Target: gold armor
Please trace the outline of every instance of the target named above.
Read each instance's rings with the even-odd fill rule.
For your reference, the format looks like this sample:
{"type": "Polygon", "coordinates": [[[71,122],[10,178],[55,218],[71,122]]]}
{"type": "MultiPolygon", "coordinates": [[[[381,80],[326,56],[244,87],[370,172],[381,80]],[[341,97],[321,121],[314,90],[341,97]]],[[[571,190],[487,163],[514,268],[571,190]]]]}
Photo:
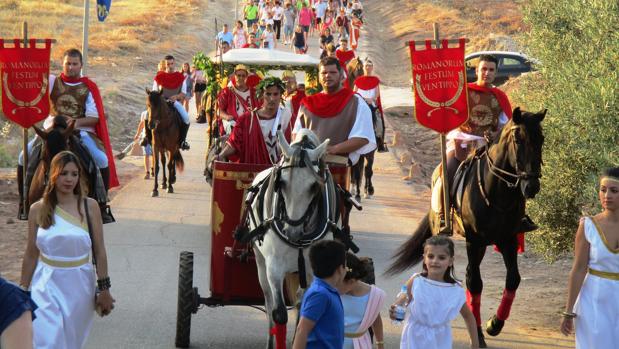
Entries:
{"type": "Polygon", "coordinates": [[[490,92],[483,92],[471,90],[469,89],[468,93],[469,107],[469,118],[467,122],[460,127],[460,130],[466,133],[482,137],[486,131],[496,132],[498,126],[499,116],[502,110],[494,94],[490,92]]]}
{"type": "Polygon", "coordinates": [[[75,119],[84,118],[86,102],[89,92],[89,91],[86,85],[82,83],[74,86],[68,85],[59,78],[57,78],[50,94],[50,115],[70,117],[75,119]]]}

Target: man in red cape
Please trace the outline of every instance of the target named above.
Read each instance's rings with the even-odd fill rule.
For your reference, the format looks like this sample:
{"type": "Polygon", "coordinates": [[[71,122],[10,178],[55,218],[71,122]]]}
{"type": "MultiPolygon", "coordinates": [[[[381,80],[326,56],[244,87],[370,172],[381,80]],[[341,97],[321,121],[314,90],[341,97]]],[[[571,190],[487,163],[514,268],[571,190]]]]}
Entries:
{"type": "Polygon", "coordinates": [[[234,126],[238,117],[248,111],[252,110],[258,106],[258,102],[255,97],[255,91],[247,85],[247,81],[249,74],[249,69],[244,65],[240,64],[235,67],[234,72],[233,83],[222,89],[217,98],[220,120],[219,119],[220,135],[229,134],[234,126]]]}
{"type": "Polygon", "coordinates": [[[258,86],[257,94],[262,100],[262,107],[255,111],[247,111],[236,120],[236,124],[222,151],[217,155],[216,159],[226,159],[232,155],[237,155],[239,163],[264,164],[274,164],[279,161],[281,154],[277,138],[277,131],[282,130],[290,143],[291,126],[290,121],[290,111],[282,106],[282,95],[284,91],[284,83],[277,77],[265,77],[258,86]]]}
{"type": "MultiPolygon", "coordinates": [[[[89,152],[93,160],[100,171],[106,191],[119,185],[105,115],[102,99],[97,85],[89,78],[81,76],[82,60],[82,53],[76,49],[69,49],[63,53],[63,70],[59,77],[51,75],[49,81],[50,115],[45,121],[43,127],[47,129],[53,127],[53,118],[59,115],[75,121],[75,129],[79,130],[81,142],[89,152]]],[[[19,157],[18,176],[23,177],[24,173],[22,156],[19,157]]],[[[29,143],[28,147],[29,155],[36,138],[29,143]]],[[[109,222],[107,216],[103,218],[105,223],[109,222]]],[[[21,191],[20,185],[20,195],[24,195],[21,191]]]]}
{"type": "Polygon", "coordinates": [[[340,39],[340,45],[335,52],[335,54],[340,64],[346,75],[348,74],[347,69],[347,64],[356,56],[354,51],[348,49],[348,40],[345,36],[340,39]]]}
{"type": "MultiPolygon", "coordinates": [[[[376,147],[376,142],[370,109],[362,97],[356,94],[351,90],[342,86],[345,79],[344,72],[337,58],[333,57],[325,57],[319,63],[319,81],[323,88],[322,92],[305,97],[302,101],[297,120],[293,130],[293,137],[302,128],[307,128],[313,131],[321,141],[330,140],[326,153],[339,155],[348,157],[351,164],[355,164],[361,155],[373,151],[376,147]]],[[[350,233],[348,222],[351,205],[342,197],[342,234],[338,237],[351,248],[350,233]]]]}
{"type": "Polygon", "coordinates": [[[292,115],[291,120],[291,125],[295,126],[294,125],[296,121],[299,109],[301,105],[301,101],[305,98],[305,91],[303,85],[298,85],[294,72],[290,70],[285,70],[282,75],[282,81],[285,83],[286,89],[284,93],[284,98],[286,102],[286,106],[290,109],[292,115]]]}

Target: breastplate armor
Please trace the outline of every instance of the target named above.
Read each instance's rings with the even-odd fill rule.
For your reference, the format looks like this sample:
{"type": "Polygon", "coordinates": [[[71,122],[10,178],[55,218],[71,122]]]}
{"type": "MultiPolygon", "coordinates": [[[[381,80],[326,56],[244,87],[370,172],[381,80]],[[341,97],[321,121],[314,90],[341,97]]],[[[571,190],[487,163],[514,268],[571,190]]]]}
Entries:
{"type": "Polygon", "coordinates": [[[86,85],[82,83],[72,86],[65,83],[60,78],[56,78],[54,85],[50,94],[50,115],[55,116],[63,116],[77,119],[85,117],[85,106],[89,91],[86,85]]]}
{"type": "Polygon", "coordinates": [[[502,110],[495,96],[490,92],[482,92],[471,90],[468,91],[469,111],[469,118],[467,122],[460,127],[460,130],[466,133],[478,136],[483,136],[486,131],[497,131],[499,116],[502,110]]]}

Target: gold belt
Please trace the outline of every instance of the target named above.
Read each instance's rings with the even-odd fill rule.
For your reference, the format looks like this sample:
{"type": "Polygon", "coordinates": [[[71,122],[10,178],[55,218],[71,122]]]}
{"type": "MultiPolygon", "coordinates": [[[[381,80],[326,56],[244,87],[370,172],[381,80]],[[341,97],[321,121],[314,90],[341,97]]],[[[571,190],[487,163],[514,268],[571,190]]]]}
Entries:
{"type": "Polygon", "coordinates": [[[619,281],[619,273],[600,271],[590,268],[589,267],[588,272],[591,274],[599,277],[617,281],[619,281]]]}
{"type": "Polygon", "coordinates": [[[52,260],[48,258],[41,254],[40,256],[40,260],[46,264],[47,264],[53,267],[63,268],[67,268],[78,267],[82,265],[87,264],[89,261],[89,257],[88,255],[85,257],[81,259],[72,261],[64,261],[52,260]]]}
{"type": "Polygon", "coordinates": [[[358,338],[363,336],[367,332],[360,332],[358,333],[345,333],[345,337],[348,338],[358,338]]]}

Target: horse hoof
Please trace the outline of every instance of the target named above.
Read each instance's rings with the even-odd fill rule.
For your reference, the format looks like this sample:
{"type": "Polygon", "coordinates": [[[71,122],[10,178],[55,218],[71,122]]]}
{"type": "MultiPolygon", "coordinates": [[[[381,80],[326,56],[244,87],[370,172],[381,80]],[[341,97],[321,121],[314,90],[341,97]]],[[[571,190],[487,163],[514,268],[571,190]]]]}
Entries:
{"type": "Polygon", "coordinates": [[[481,327],[477,327],[478,337],[479,344],[479,348],[487,348],[487,344],[486,344],[484,335],[482,330],[481,327]]]}
{"type": "Polygon", "coordinates": [[[489,335],[493,336],[497,336],[501,331],[504,325],[505,321],[503,320],[498,319],[496,315],[495,315],[487,321],[486,326],[486,331],[489,335]]]}
{"type": "Polygon", "coordinates": [[[167,193],[174,193],[174,190],[172,186],[169,186],[167,189],[167,193]]]}
{"type": "Polygon", "coordinates": [[[152,197],[157,197],[159,196],[158,191],[152,191],[151,196],[152,197]]]}
{"type": "Polygon", "coordinates": [[[161,189],[167,189],[167,184],[161,184],[161,189]]]}

